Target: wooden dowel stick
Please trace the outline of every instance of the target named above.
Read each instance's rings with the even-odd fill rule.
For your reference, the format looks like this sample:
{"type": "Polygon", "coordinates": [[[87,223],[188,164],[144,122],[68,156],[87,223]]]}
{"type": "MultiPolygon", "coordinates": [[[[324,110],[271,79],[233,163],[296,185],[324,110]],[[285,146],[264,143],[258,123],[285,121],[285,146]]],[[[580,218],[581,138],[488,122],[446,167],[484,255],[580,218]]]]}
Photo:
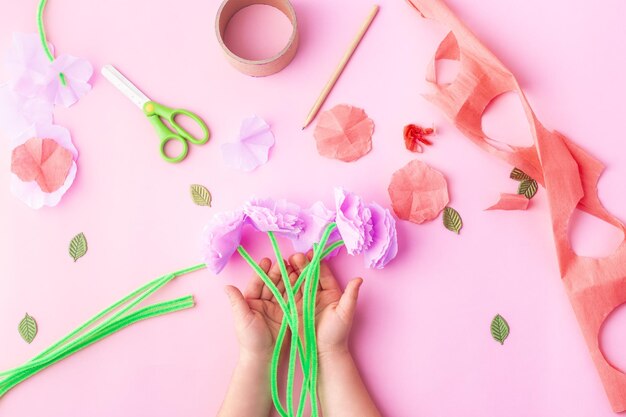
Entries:
{"type": "Polygon", "coordinates": [[[303,125],[303,129],[307,127],[316,116],[321,107],[327,98],[330,92],[351,58],[377,14],[379,10],[379,6],[375,4],[370,13],[357,34],[331,77],[326,84],[308,115],[303,125]]]}

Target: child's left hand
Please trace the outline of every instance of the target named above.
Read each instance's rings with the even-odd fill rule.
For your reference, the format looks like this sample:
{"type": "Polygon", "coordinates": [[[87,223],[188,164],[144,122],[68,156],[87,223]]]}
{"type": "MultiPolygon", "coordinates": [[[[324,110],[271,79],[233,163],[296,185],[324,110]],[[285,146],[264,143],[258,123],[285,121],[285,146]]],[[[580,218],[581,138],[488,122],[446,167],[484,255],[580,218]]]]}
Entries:
{"type": "MultiPolygon", "coordinates": [[[[283,313],[277,301],[260,277],[255,274],[251,279],[243,294],[235,286],[227,286],[225,290],[230,300],[234,316],[236,331],[240,346],[240,354],[270,359],[283,318],[283,313]]],[[[259,261],[259,266],[265,271],[283,296],[285,289],[278,263],[273,264],[267,257],[259,261]]],[[[286,266],[292,286],[297,279],[297,275],[291,266],[286,266]]]]}

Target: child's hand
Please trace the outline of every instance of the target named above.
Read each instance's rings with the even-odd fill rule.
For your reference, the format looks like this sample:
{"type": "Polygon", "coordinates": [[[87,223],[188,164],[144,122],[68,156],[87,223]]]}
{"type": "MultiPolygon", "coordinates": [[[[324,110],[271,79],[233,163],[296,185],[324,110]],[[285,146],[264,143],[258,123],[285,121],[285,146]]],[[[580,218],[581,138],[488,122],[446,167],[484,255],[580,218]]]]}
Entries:
{"type": "MultiPolygon", "coordinates": [[[[280,329],[283,313],[278,303],[268,288],[259,277],[255,274],[251,279],[243,295],[236,287],[227,286],[225,290],[230,300],[234,316],[236,330],[241,350],[241,354],[269,359],[272,354],[277,335],[280,329]]],[[[259,265],[276,285],[279,291],[284,295],[285,289],[278,263],[273,264],[269,259],[265,258],[260,261],[259,265]]],[[[287,268],[292,286],[298,276],[289,264],[287,268]]]]}
{"type": "MultiPolygon", "coordinates": [[[[318,354],[323,355],[330,352],[341,352],[348,351],[348,338],[356,306],[359,289],[363,281],[360,277],[350,281],[343,292],[327,264],[322,261],[320,269],[319,291],[317,295],[316,312],[318,354]]],[[[298,276],[309,262],[309,258],[303,254],[296,254],[290,257],[289,263],[294,269],[298,276]]]]}

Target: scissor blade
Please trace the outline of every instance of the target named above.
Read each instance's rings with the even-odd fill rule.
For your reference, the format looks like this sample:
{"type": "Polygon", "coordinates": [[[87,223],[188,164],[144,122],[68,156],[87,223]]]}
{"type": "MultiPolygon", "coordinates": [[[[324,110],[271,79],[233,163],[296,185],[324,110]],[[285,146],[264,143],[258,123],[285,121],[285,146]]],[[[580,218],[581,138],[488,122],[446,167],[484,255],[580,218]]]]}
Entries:
{"type": "Polygon", "coordinates": [[[102,75],[137,106],[141,109],[143,109],[144,104],[151,100],[112,65],[108,64],[103,66],[101,70],[102,75]]]}

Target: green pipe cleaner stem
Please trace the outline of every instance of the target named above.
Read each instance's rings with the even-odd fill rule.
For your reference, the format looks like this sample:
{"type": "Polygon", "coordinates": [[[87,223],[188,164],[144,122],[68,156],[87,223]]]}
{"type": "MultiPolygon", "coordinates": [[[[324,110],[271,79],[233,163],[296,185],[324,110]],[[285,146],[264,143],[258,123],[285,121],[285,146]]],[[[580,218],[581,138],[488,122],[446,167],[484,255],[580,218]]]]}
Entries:
{"type": "Polygon", "coordinates": [[[122,317],[84,338],[81,338],[77,343],[62,350],[47,358],[46,362],[27,371],[21,371],[7,378],[0,383],[0,397],[17,384],[59,361],[124,328],[139,321],[169,313],[193,307],[194,303],[192,296],[186,296],[180,298],[155,304],[136,311],[124,317],[122,317]]]}
{"type": "Polygon", "coordinates": [[[79,350],[137,321],[176,311],[193,306],[193,297],[189,296],[174,300],[158,303],[127,314],[128,311],[176,277],[204,268],[206,264],[199,264],[161,277],[143,286],[99,313],[95,316],[22,366],[0,373],[0,377],[6,376],[0,379],[0,397],[18,383],[79,350]],[[125,304],[129,304],[114,315],[108,318],[85,334],[81,335],[91,326],[125,304]]]}
{"type": "MultiPolygon", "coordinates": [[[[44,51],[46,55],[51,62],[55,59],[50,49],[47,41],[43,19],[44,10],[47,2],[47,0],[41,0],[38,7],[37,16],[37,23],[40,40],[43,46],[44,51]]],[[[61,83],[64,87],[67,86],[66,76],[62,73],[59,73],[61,83]]]]}

